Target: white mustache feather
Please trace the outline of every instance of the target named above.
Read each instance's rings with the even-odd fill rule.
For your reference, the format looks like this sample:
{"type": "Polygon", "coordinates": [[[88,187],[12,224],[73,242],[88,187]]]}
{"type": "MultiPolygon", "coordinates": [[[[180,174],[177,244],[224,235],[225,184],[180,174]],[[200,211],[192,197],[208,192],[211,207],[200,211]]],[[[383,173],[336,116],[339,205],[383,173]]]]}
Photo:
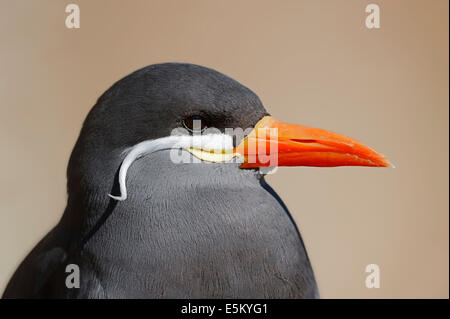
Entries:
{"type": "Polygon", "coordinates": [[[120,169],[118,178],[120,189],[120,196],[116,196],[109,194],[107,195],[116,201],[122,201],[127,198],[126,179],[127,171],[134,161],[146,155],[160,150],[177,149],[187,149],[191,147],[208,150],[222,150],[229,151],[233,149],[233,141],[231,136],[223,134],[208,134],[206,135],[196,135],[192,136],[188,135],[172,136],[151,140],[143,141],[128,149],[128,153],[122,162],[120,169]]]}

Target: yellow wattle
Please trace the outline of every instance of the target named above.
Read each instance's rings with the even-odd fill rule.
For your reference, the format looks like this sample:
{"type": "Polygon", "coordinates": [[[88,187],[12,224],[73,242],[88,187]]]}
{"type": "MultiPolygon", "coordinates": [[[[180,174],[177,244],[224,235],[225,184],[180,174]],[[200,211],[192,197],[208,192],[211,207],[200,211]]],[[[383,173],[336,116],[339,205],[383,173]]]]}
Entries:
{"type": "Polygon", "coordinates": [[[191,154],[200,159],[204,161],[217,163],[220,162],[225,162],[229,161],[235,157],[239,157],[242,155],[241,154],[233,152],[232,150],[230,151],[214,152],[216,151],[205,151],[201,149],[194,148],[190,147],[192,148],[187,149],[191,154]]]}

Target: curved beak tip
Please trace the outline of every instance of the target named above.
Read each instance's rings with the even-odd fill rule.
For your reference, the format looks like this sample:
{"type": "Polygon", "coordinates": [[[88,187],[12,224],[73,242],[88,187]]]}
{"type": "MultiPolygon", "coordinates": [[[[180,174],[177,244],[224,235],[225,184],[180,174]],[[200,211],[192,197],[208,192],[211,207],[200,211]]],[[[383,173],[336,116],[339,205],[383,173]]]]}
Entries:
{"type": "Polygon", "coordinates": [[[396,167],[391,161],[387,160],[386,159],[387,163],[387,166],[386,167],[392,168],[396,168],[396,167]]]}

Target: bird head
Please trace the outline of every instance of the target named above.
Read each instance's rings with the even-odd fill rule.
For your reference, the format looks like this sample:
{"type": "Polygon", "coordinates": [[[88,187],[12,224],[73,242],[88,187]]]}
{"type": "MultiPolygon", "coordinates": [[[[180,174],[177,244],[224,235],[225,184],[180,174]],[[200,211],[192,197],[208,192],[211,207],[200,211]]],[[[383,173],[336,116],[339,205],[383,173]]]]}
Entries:
{"type": "Polygon", "coordinates": [[[102,156],[95,151],[101,147],[102,151],[121,160],[96,165],[88,164],[93,176],[112,165],[119,169],[118,178],[120,189],[120,195],[110,195],[113,199],[122,200],[127,199],[126,180],[127,171],[134,161],[148,154],[163,150],[177,150],[171,154],[171,161],[187,164],[179,158],[180,151],[189,154],[201,163],[212,162],[217,164],[240,163],[232,168],[237,170],[256,169],[263,167],[290,166],[362,166],[385,167],[390,165],[386,158],[358,141],[330,131],[282,122],[270,116],[257,96],[250,90],[236,81],[214,70],[192,64],[166,63],[147,67],[137,71],[119,81],[102,95],[86,120],[69,164],[69,172],[79,183],[83,180],[81,168],[87,169],[86,163],[102,156]]]}

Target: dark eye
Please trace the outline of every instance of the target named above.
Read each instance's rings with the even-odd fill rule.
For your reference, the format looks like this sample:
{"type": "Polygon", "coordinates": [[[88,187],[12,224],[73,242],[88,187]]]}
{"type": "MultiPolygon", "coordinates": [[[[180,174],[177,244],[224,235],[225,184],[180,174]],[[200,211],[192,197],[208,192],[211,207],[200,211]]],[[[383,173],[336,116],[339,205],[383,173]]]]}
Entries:
{"type": "Polygon", "coordinates": [[[183,120],[183,126],[188,130],[193,133],[200,133],[204,131],[207,127],[206,121],[200,116],[196,115],[193,115],[183,120]]]}

